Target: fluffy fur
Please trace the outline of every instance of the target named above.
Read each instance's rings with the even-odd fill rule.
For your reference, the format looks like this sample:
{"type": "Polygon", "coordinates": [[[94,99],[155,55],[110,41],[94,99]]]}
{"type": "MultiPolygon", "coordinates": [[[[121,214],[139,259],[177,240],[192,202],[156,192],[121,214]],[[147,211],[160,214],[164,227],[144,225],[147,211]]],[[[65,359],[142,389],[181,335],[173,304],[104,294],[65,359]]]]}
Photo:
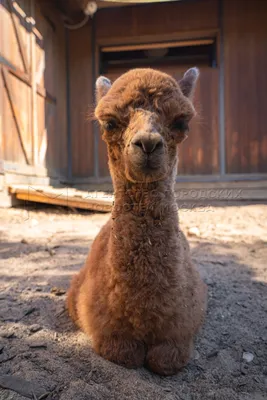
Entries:
{"type": "Polygon", "coordinates": [[[164,73],[148,69],[137,69],[124,74],[112,85],[105,79],[98,80],[97,86],[99,102],[95,114],[102,127],[103,137],[108,146],[109,164],[115,191],[115,201],[111,217],[94,241],[86,262],[79,274],[73,278],[67,300],[69,313],[78,326],[91,337],[94,350],[104,358],[129,368],[145,366],[156,373],[163,375],[173,375],[189,361],[194,337],[203,321],[206,307],[206,288],[191,260],[188,242],[179,227],[177,208],[174,192],[174,184],[177,168],[177,145],[185,138],[189,120],[194,116],[194,108],[190,99],[196,82],[198,73],[196,69],[189,70],[180,83],[164,73]],[[149,151],[143,146],[150,145],[149,151]]]}

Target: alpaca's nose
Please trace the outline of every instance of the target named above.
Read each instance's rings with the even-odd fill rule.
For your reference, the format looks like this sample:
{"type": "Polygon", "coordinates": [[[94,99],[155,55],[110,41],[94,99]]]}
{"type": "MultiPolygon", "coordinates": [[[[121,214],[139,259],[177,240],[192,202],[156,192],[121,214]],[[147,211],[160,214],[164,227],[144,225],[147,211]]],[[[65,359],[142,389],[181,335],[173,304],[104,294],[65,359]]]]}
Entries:
{"type": "Polygon", "coordinates": [[[157,133],[146,135],[142,134],[138,134],[134,137],[131,144],[141,149],[144,153],[149,154],[153,153],[153,152],[162,148],[163,146],[163,140],[161,135],[157,133]]]}

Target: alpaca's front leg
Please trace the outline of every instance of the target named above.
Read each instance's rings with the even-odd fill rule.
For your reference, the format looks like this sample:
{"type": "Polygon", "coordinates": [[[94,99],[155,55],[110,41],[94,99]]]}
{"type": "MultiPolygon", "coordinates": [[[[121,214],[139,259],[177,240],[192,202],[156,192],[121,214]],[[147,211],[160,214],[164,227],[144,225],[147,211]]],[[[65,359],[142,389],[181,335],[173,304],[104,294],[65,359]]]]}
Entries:
{"type": "Polygon", "coordinates": [[[182,342],[178,341],[174,339],[164,341],[149,348],[146,357],[146,364],[147,368],[154,372],[158,374],[167,376],[176,374],[180,369],[186,365],[190,357],[192,351],[193,345],[191,340],[182,342]]]}
{"type": "Polygon", "coordinates": [[[123,336],[114,334],[109,336],[102,336],[93,341],[93,347],[96,352],[104,358],[108,360],[128,368],[135,368],[142,367],[144,363],[145,355],[145,347],[143,342],[132,339],[124,338],[123,336]]]}

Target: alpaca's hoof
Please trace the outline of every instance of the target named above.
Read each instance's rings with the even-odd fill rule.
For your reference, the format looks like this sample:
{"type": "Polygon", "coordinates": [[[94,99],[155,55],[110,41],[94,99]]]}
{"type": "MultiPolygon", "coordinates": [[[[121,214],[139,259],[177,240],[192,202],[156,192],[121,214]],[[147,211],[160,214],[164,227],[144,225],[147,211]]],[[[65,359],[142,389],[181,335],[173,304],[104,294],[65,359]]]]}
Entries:
{"type": "Polygon", "coordinates": [[[97,353],[106,359],[110,361],[123,366],[127,368],[138,368],[144,366],[145,354],[145,348],[144,343],[136,340],[132,340],[123,338],[118,336],[113,336],[109,337],[105,337],[100,341],[98,341],[98,345],[94,346],[97,353]]]}
{"type": "Polygon", "coordinates": [[[175,375],[181,369],[186,365],[189,360],[191,351],[191,345],[182,348],[177,346],[174,342],[163,342],[163,343],[150,347],[147,353],[146,358],[145,365],[148,369],[157,374],[165,376],[175,375]]]}

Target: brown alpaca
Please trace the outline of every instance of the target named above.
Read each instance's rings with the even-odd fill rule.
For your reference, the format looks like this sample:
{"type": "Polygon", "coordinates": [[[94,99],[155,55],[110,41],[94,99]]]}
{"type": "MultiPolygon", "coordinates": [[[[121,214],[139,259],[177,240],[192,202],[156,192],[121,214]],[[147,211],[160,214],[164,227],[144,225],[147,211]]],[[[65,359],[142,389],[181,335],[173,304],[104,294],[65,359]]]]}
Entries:
{"type": "Polygon", "coordinates": [[[198,70],[194,68],[188,71],[179,83],[168,75],[151,69],[138,69],[129,71],[111,84],[107,78],[101,77],[96,82],[98,103],[95,114],[102,128],[103,138],[107,142],[110,169],[115,191],[115,201],[111,217],[95,239],[84,267],[73,280],[68,295],[68,309],[72,318],[84,332],[91,336],[93,347],[97,353],[109,360],[129,368],[145,366],[156,373],[163,375],[173,375],[188,362],[192,348],[193,339],[203,320],[206,307],[206,288],[191,260],[188,242],[179,228],[177,209],[174,191],[174,183],[177,170],[177,146],[186,136],[189,122],[195,112],[190,100],[198,75],[198,70]]]}

